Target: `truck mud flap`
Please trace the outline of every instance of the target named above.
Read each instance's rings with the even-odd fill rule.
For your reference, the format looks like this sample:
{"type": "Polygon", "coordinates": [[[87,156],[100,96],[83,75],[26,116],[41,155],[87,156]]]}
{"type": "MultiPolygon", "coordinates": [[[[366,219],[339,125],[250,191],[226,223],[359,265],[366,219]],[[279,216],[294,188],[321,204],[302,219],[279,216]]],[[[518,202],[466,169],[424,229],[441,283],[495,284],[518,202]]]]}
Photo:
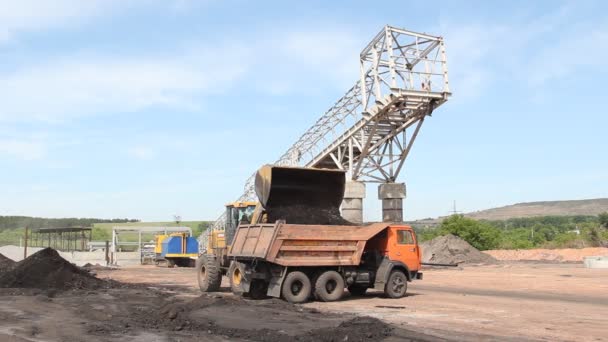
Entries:
{"type": "Polygon", "coordinates": [[[411,274],[407,266],[400,262],[396,261],[392,261],[385,257],[381,262],[380,266],[378,268],[374,284],[374,290],[384,291],[385,285],[391,272],[395,266],[405,269],[405,274],[409,282],[413,279],[411,274]]]}
{"type": "Polygon", "coordinates": [[[381,262],[380,266],[378,267],[375,280],[374,287],[375,290],[384,291],[386,280],[393,266],[392,262],[388,259],[384,258],[381,262]]]}
{"type": "Polygon", "coordinates": [[[287,273],[287,267],[273,266],[271,268],[271,276],[270,278],[267,292],[267,296],[279,298],[281,295],[281,286],[285,277],[287,273]]]}

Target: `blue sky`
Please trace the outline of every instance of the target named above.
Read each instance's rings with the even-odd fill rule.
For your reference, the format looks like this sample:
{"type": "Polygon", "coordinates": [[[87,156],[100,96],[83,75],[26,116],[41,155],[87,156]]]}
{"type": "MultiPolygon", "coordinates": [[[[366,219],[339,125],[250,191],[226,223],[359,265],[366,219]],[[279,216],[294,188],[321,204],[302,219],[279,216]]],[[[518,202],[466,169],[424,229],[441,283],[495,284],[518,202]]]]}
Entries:
{"type": "MultiPolygon", "coordinates": [[[[177,213],[185,220],[213,219],[223,211],[223,204],[240,196],[244,181],[258,166],[275,160],[358,79],[358,53],[385,24],[445,36],[453,97],[426,121],[400,177],[409,186],[404,215],[409,219],[446,215],[456,199],[459,210],[470,211],[526,201],[608,197],[607,117],[603,102],[608,74],[608,6],[603,2],[516,1],[506,2],[436,2],[388,1],[371,6],[367,1],[211,1],[25,0],[0,2],[0,215],[25,215],[55,217],[127,217],[148,220],[170,220],[177,213]]],[[[375,186],[369,186],[364,218],[378,221],[381,212],[375,186]]]]}

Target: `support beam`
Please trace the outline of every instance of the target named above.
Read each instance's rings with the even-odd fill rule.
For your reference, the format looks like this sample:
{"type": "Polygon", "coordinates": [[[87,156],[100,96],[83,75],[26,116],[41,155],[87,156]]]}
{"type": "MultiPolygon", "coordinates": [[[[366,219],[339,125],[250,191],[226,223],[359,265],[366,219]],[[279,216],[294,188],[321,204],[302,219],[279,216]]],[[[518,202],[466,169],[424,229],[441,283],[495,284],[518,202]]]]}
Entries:
{"type": "Polygon", "coordinates": [[[365,197],[365,183],[361,182],[354,181],[346,182],[344,198],[342,204],[342,215],[345,219],[354,223],[363,223],[363,200],[365,197]]]}
{"type": "Polygon", "coordinates": [[[403,222],[403,200],[406,195],[406,188],[404,183],[386,183],[378,185],[378,197],[382,202],[382,217],[384,222],[403,222]]]}

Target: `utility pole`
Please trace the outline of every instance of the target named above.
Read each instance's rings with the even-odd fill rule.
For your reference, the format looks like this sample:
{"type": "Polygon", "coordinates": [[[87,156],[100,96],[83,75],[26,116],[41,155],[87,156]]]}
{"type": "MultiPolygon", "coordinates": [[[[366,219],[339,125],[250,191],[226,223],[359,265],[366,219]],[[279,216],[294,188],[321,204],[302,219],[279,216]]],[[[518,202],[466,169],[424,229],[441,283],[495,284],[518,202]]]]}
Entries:
{"type": "Polygon", "coordinates": [[[456,200],[453,200],[453,209],[450,213],[453,215],[455,215],[461,212],[457,211],[456,206],[456,200]]]}

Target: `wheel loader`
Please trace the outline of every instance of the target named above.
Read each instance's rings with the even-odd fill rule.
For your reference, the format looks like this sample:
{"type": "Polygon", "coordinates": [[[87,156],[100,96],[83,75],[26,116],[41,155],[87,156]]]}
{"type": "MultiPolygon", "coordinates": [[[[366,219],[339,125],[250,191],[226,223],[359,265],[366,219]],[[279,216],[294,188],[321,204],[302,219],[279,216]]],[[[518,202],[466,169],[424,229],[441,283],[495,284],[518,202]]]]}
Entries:
{"type": "Polygon", "coordinates": [[[255,191],[260,202],[234,203],[227,206],[228,217],[225,232],[212,232],[207,252],[198,259],[196,266],[199,286],[203,292],[217,291],[220,286],[222,274],[228,275],[232,292],[254,298],[279,297],[293,303],[299,303],[314,299],[325,301],[333,301],[341,298],[346,288],[353,295],[362,295],[370,288],[383,291],[388,298],[399,298],[405,296],[408,281],[422,278],[420,259],[421,253],[413,228],[401,224],[377,223],[366,225],[355,225],[341,218],[339,209],[344,195],[345,173],[339,170],[279,167],[265,165],[257,171],[255,182],[255,191]]]}

